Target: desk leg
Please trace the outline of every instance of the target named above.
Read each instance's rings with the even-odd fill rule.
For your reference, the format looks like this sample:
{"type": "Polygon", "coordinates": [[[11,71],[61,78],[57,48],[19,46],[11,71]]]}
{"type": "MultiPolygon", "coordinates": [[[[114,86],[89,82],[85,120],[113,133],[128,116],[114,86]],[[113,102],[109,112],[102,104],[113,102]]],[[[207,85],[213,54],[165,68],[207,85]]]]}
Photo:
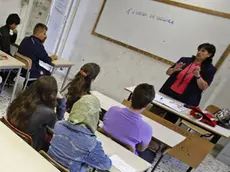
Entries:
{"type": "Polygon", "coordinates": [[[12,70],[9,70],[8,75],[7,73],[7,77],[6,77],[1,89],[1,93],[0,94],[2,94],[5,86],[10,75],[12,70]]]}
{"type": "Polygon", "coordinates": [[[188,167],[190,168],[185,172],[191,172],[193,168],[192,167],[188,167]]]}
{"type": "Polygon", "coordinates": [[[63,83],[61,87],[61,91],[65,85],[67,79],[70,71],[71,69],[71,65],[70,68],[69,66],[65,77],[63,83]]]}
{"type": "Polygon", "coordinates": [[[11,98],[10,103],[13,101],[16,90],[18,83],[18,81],[20,76],[21,70],[23,68],[19,68],[18,71],[16,79],[13,90],[11,98]]]}
{"type": "Polygon", "coordinates": [[[213,138],[210,140],[211,143],[216,144],[219,140],[221,137],[221,136],[214,134],[213,138]]]}
{"type": "Polygon", "coordinates": [[[51,77],[54,73],[55,69],[54,65],[51,71],[51,77]]]}
{"type": "Polygon", "coordinates": [[[161,154],[160,158],[158,160],[154,166],[151,172],[154,172],[157,167],[164,156],[164,154],[161,154]]]}

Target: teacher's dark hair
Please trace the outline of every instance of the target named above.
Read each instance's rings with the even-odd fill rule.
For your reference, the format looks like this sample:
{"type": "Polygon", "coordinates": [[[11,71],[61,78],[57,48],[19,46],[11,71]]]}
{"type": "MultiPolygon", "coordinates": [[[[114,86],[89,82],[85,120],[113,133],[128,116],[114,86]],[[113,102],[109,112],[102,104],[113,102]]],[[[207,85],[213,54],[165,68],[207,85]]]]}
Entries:
{"type": "Polygon", "coordinates": [[[56,100],[58,89],[57,83],[54,77],[50,76],[42,76],[37,80],[28,88],[19,94],[13,101],[10,105],[7,110],[7,118],[12,125],[19,129],[23,131],[26,131],[28,124],[29,121],[31,117],[36,110],[38,105],[42,104],[52,109],[54,109],[56,105],[56,100]]]}
{"type": "Polygon", "coordinates": [[[145,108],[148,104],[152,102],[155,97],[155,90],[153,85],[150,85],[146,83],[145,83],[138,85],[134,90],[133,95],[132,93],[131,103],[132,101],[131,106],[134,109],[140,109],[145,108]]]}
{"type": "MultiPolygon", "coordinates": [[[[202,48],[206,50],[207,50],[210,55],[211,53],[211,56],[204,60],[202,64],[204,65],[211,64],[213,60],[213,58],[216,52],[216,47],[212,44],[208,43],[204,43],[200,45],[199,45],[197,49],[199,52],[202,48]]],[[[194,59],[195,61],[195,57],[193,57],[194,59]]]]}

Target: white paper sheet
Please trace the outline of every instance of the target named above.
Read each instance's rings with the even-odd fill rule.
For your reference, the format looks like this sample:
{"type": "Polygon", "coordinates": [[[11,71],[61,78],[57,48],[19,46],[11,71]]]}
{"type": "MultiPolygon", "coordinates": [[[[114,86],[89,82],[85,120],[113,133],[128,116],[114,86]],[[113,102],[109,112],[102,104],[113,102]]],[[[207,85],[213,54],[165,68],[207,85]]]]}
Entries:
{"type": "Polygon", "coordinates": [[[173,100],[171,100],[159,95],[156,95],[155,99],[154,100],[167,106],[179,112],[184,111],[187,109],[185,108],[183,103],[173,100]]]}
{"type": "Polygon", "coordinates": [[[138,171],[129,165],[118,156],[116,155],[114,155],[110,157],[111,160],[114,167],[116,168],[121,172],[136,172],[138,171]]]}

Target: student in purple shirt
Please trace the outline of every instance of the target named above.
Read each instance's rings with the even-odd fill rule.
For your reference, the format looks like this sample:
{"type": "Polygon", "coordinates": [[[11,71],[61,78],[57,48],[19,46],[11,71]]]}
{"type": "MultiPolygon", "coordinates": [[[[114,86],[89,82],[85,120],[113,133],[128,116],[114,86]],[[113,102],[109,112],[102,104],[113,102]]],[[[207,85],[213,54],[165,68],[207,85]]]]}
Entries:
{"type": "Polygon", "coordinates": [[[150,152],[147,149],[150,142],[152,138],[152,128],[147,123],[142,120],[141,114],[152,100],[155,98],[155,93],[154,86],[145,83],[137,86],[134,91],[131,99],[132,103],[130,108],[111,107],[107,112],[104,117],[103,123],[104,123],[103,129],[110,135],[118,140],[122,143],[127,144],[133,147],[135,152],[134,153],[140,156],[147,161],[153,161],[154,156],[149,157],[150,152]],[[147,156],[146,158],[146,154],[148,154],[147,156]]]}

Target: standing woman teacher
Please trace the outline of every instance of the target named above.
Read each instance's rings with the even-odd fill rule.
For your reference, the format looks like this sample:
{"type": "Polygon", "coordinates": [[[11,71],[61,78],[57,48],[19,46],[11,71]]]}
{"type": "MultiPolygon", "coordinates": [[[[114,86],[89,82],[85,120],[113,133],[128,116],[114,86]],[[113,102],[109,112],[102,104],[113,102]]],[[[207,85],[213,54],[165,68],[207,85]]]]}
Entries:
{"type": "Polygon", "coordinates": [[[183,57],[179,59],[179,61],[167,70],[166,74],[170,76],[159,91],[171,97],[188,105],[197,106],[199,105],[202,96],[202,92],[208,88],[212,82],[217,69],[213,66],[212,61],[216,51],[216,49],[214,45],[207,43],[205,43],[198,46],[198,51],[196,56],[188,57],[183,57]]]}

